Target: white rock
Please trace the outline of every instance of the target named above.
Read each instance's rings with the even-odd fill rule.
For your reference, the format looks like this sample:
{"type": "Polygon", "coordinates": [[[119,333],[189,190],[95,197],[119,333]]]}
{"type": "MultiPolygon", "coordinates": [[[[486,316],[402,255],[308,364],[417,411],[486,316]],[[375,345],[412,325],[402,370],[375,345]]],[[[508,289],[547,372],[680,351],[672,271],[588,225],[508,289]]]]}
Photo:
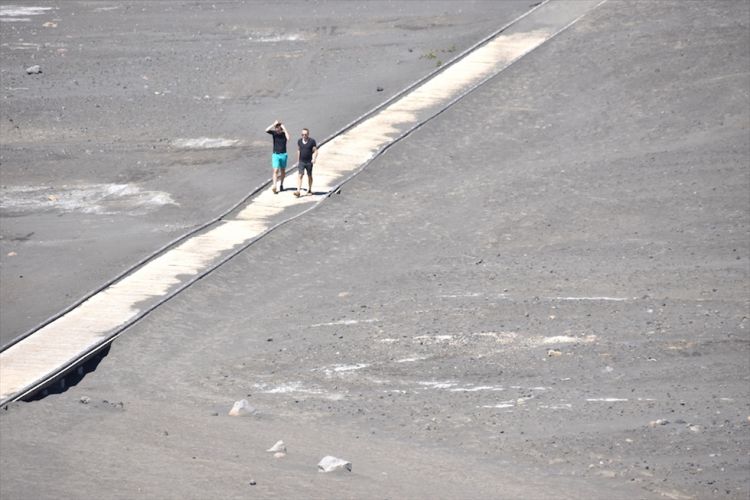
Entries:
{"type": "Polygon", "coordinates": [[[352,463],[348,461],[331,456],[326,456],[319,462],[318,466],[319,470],[323,472],[330,472],[342,470],[346,470],[351,472],[352,468],[352,463]]]}
{"type": "Polygon", "coordinates": [[[282,452],[286,453],[287,449],[284,442],[281,440],[279,440],[270,448],[265,451],[270,452],[282,452]]]}
{"type": "Polygon", "coordinates": [[[649,427],[653,427],[670,424],[669,423],[669,421],[665,419],[656,419],[658,420],[651,421],[648,423],[649,427]]]}
{"type": "Polygon", "coordinates": [[[27,68],[26,71],[27,74],[37,74],[42,73],[41,67],[38,65],[34,65],[27,68]]]}
{"type": "Polygon", "coordinates": [[[256,409],[251,406],[247,400],[243,399],[235,402],[232,408],[229,412],[229,416],[243,416],[250,415],[256,412],[256,409]]]}

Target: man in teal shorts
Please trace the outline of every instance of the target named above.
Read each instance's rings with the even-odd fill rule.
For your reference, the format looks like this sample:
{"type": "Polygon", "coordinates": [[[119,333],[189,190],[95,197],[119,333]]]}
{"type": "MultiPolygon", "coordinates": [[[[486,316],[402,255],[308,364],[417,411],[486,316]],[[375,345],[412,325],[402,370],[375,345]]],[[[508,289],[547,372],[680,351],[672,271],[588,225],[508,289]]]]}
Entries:
{"type": "Polygon", "coordinates": [[[283,124],[277,120],[267,128],[266,133],[272,134],[273,140],[273,150],[272,157],[273,179],[272,190],[274,194],[284,190],[283,184],[285,176],[285,171],[287,164],[287,152],[286,145],[289,138],[289,134],[283,124]],[[279,189],[277,189],[277,181],[279,181],[279,189]]]}

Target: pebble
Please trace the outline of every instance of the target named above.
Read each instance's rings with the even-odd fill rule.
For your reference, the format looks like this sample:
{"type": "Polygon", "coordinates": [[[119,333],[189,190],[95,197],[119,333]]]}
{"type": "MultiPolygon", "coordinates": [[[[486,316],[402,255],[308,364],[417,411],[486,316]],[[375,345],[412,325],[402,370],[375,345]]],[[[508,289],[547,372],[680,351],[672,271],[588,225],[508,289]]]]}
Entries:
{"type": "Polygon", "coordinates": [[[336,457],[330,456],[326,456],[319,462],[318,466],[319,470],[323,472],[330,472],[343,470],[352,471],[352,463],[348,461],[336,457]]]}
{"type": "Polygon", "coordinates": [[[250,405],[248,401],[244,399],[235,402],[232,408],[229,412],[229,416],[244,416],[251,415],[256,412],[256,409],[250,405]]]}
{"type": "Polygon", "coordinates": [[[90,400],[91,399],[87,396],[82,396],[80,399],[80,403],[83,404],[89,404],[90,400]]]}
{"type": "Polygon", "coordinates": [[[34,65],[27,68],[26,69],[26,73],[29,74],[38,74],[42,73],[41,67],[38,65],[34,65]]]}
{"type": "Polygon", "coordinates": [[[270,448],[265,451],[270,452],[285,452],[288,450],[287,449],[283,440],[279,440],[270,448]]]}
{"type": "Polygon", "coordinates": [[[376,88],[377,92],[381,92],[385,89],[383,87],[379,86],[376,88]]]}
{"type": "Polygon", "coordinates": [[[659,419],[649,422],[649,427],[655,427],[661,425],[665,425],[669,424],[669,421],[665,419],[659,419]]]}
{"type": "Polygon", "coordinates": [[[562,353],[560,350],[556,349],[550,349],[549,351],[548,349],[547,356],[550,357],[557,357],[562,355],[562,353]]]}

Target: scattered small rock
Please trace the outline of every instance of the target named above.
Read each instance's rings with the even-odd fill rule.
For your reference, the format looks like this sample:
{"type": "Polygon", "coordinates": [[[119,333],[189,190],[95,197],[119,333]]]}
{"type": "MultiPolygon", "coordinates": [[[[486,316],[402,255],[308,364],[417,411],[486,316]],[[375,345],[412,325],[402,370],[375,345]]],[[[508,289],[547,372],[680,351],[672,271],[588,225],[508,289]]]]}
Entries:
{"type": "Polygon", "coordinates": [[[42,73],[42,71],[40,65],[34,65],[27,68],[26,69],[26,73],[29,74],[38,74],[42,73]]]}
{"type": "Polygon", "coordinates": [[[550,349],[549,351],[548,349],[547,356],[550,357],[557,357],[562,355],[562,353],[560,350],[556,349],[550,349]]]}
{"type": "Polygon", "coordinates": [[[255,486],[257,484],[255,480],[250,480],[249,485],[251,486],[255,486]]]}
{"type": "Polygon", "coordinates": [[[659,419],[649,422],[649,427],[654,427],[662,425],[666,425],[669,424],[669,421],[665,419],[659,419]]]}
{"type": "Polygon", "coordinates": [[[80,399],[80,403],[83,404],[89,404],[90,400],[91,399],[87,396],[82,396],[80,399]]]}
{"type": "Polygon", "coordinates": [[[343,470],[352,471],[352,463],[348,461],[331,456],[326,456],[319,462],[318,466],[319,470],[323,472],[331,472],[343,470]]]}
{"type": "Polygon", "coordinates": [[[235,402],[232,408],[229,412],[229,416],[245,416],[254,414],[256,411],[256,409],[250,405],[248,401],[244,399],[235,402]]]}
{"type": "Polygon", "coordinates": [[[702,430],[701,426],[697,425],[691,425],[689,428],[689,430],[695,433],[700,433],[702,430]]]}
{"type": "Polygon", "coordinates": [[[377,92],[381,92],[385,89],[383,87],[379,86],[376,89],[377,92]]]}
{"type": "Polygon", "coordinates": [[[279,440],[270,448],[265,451],[270,452],[285,452],[288,450],[287,449],[283,440],[279,440]]]}

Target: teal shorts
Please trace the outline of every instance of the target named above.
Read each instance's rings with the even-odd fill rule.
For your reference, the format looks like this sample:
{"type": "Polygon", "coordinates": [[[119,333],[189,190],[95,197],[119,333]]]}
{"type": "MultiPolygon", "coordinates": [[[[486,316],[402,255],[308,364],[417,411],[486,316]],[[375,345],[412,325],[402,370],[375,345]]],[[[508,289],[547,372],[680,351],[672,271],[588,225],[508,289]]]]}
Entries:
{"type": "Polygon", "coordinates": [[[287,165],[287,160],[288,156],[287,153],[272,153],[272,167],[275,169],[285,169],[287,165]]]}

